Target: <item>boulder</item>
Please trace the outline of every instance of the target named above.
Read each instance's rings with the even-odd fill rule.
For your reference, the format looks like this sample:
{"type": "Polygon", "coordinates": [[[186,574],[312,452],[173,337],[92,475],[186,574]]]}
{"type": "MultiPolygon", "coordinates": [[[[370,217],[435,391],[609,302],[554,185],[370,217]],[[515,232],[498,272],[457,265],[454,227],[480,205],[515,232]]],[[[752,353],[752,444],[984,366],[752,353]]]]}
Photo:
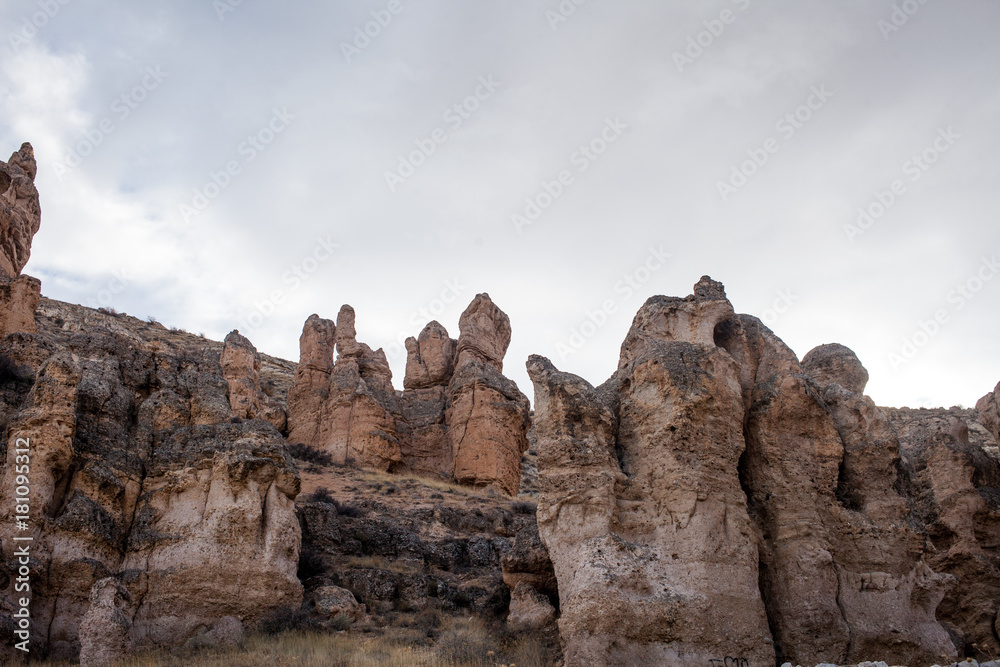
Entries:
{"type": "Polygon", "coordinates": [[[822,386],[836,383],[852,393],[862,395],[869,378],[869,374],[853,351],[841,344],[833,343],[819,346],[813,349],[802,358],[801,367],[804,373],[808,375],[818,384],[822,386]]]}
{"type": "Polygon", "coordinates": [[[525,632],[541,629],[554,623],[556,615],[555,610],[548,598],[526,583],[520,583],[512,589],[507,620],[508,628],[514,632],[525,632]]]}

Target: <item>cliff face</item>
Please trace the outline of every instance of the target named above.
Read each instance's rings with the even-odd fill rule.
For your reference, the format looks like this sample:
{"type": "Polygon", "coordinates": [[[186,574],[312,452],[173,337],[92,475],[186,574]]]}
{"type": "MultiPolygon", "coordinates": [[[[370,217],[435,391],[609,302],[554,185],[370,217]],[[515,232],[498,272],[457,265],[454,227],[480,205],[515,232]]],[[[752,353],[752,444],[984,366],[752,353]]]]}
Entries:
{"type": "Polygon", "coordinates": [[[599,388],[557,369],[542,356],[529,359],[527,368],[535,386],[539,488],[538,529],[554,563],[561,605],[560,628],[569,665],[702,664],[731,655],[753,664],[887,661],[891,664],[931,664],[944,656],[996,654],[996,573],[1000,560],[992,553],[999,466],[967,437],[967,423],[959,419],[922,419],[885,412],[863,395],[868,373],[848,348],[824,344],[801,360],[755,317],[734,314],[721,285],[705,277],[687,298],[653,297],[640,309],[624,342],[617,372],[599,388]]]}
{"type": "MultiPolygon", "coordinates": [[[[0,582],[13,600],[16,536],[32,535],[32,649],[55,658],[73,658],[81,651],[81,622],[94,599],[116,599],[121,623],[114,627],[94,621],[87,625],[95,647],[103,635],[118,636],[123,647],[174,646],[230,616],[249,626],[276,607],[299,605],[303,590],[296,576],[301,531],[293,508],[300,480],[279,431],[268,421],[233,418],[231,403],[239,397],[229,389],[220,359],[223,346],[188,334],[167,332],[163,327],[42,298],[37,315],[38,333],[9,334],[0,344],[5,371],[0,383],[0,420],[3,430],[0,495],[15,497],[14,443],[18,437],[30,441],[31,475],[29,530],[17,532],[12,503],[0,509],[0,538],[4,563],[0,582]]],[[[269,364],[268,374],[290,371],[269,364]]],[[[2,622],[9,627],[9,608],[4,608],[2,622]]]]}

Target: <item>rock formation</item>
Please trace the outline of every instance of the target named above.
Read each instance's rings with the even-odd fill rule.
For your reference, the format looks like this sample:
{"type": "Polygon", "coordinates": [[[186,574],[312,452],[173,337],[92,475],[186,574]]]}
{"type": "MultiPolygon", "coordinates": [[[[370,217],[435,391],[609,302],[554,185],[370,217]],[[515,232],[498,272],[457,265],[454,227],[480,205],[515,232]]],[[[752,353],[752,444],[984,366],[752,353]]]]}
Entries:
{"type": "Polygon", "coordinates": [[[432,474],[473,486],[491,486],[515,496],[520,482],[522,454],[527,448],[529,401],[500,370],[512,334],[509,319],[484,293],[477,296],[460,319],[460,338],[455,342],[441,324],[431,321],[417,337],[406,339],[408,355],[403,391],[398,396],[391,385],[391,372],[382,350],[374,351],[356,340],[355,312],[349,305],[342,308],[335,323],[313,315],[306,321],[300,341],[300,364],[294,387],[289,392],[289,441],[312,445],[330,454],[339,463],[352,461],[362,466],[385,470],[400,468],[432,474]]]}
{"type": "Polygon", "coordinates": [[[40,209],[38,192],[33,183],[37,170],[31,145],[25,142],[19,151],[12,154],[9,163],[0,162],[0,339],[10,333],[24,332],[33,334],[36,330],[34,317],[40,296],[40,283],[36,278],[21,275],[21,271],[29,259],[32,240],[40,225],[40,209]]]}
{"type": "Polygon", "coordinates": [[[978,413],[978,420],[993,436],[998,441],[1000,441],[1000,382],[994,390],[981,398],[976,405],[976,409],[978,413]]]}
{"type": "MultiPolygon", "coordinates": [[[[572,374],[561,373],[542,357],[529,358],[528,371],[535,386],[539,479],[539,531],[555,566],[567,664],[703,664],[729,656],[762,665],[787,660],[800,664],[884,659],[893,664],[925,665],[967,650],[962,637],[985,639],[986,633],[948,609],[964,573],[954,562],[945,561],[914,520],[915,500],[910,478],[899,435],[887,415],[862,394],[868,375],[851,350],[838,345],[819,346],[799,362],[794,354],[755,317],[735,315],[720,284],[705,277],[687,298],[653,297],[640,309],[622,346],[618,371],[598,389],[572,374]]],[[[997,618],[992,588],[978,597],[980,619],[997,618]]],[[[971,528],[977,510],[968,501],[956,511],[971,528]]],[[[968,581],[985,581],[985,570],[977,571],[968,581]]]]}
{"type": "Polygon", "coordinates": [[[293,387],[288,391],[289,441],[314,446],[328,453],[339,464],[352,462],[364,467],[387,470],[397,466],[402,461],[396,423],[400,408],[391,380],[392,374],[383,350],[372,351],[370,347],[356,340],[354,309],[346,305],[341,308],[336,324],[313,315],[306,321],[300,340],[300,360],[293,387]]]}
{"type": "Polygon", "coordinates": [[[32,147],[29,143],[24,143],[18,152],[13,153],[8,163],[0,162],[0,279],[9,281],[19,276],[30,256],[31,242],[40,225],[39,194],[33,183],[37,170],[32,147]]]}
{"type": "Polygon", "coordinates": [[[268,421],[280,431],[286,428],[286,417],[284,409],[276,402],[261,391],[259,380],[261,364],[260,356],[251,342],[235,330],[226,336],[220,361],[224,378],[228,386],[230,408],[233,417],[251,419],[262,419],[268,421]]]}
{"type": "MultiPolygon", "coordinates": [[[[9,369],[0,380],[0,423],[4,428],[0,451],[5,464],[0,474],[0,495],[14,497],[14,445],[18,438],[30,442],[31,478],[29,533],[32,537],[32,650],[55,659],[101,660],[100,645],[116,651],[179,644],[214,627],[227,614],[251,626],[278,606],[299,606],[303,590],[296,576],[300,534],[293,503],[299,487],[297,471],[275,426],[261,420],[232,420],[220,346],[188,334],[161,336],[158,328],[131,318],[119,319],[82,308],[45,300],[38,333],[10,333],[0,343],[0,355],[9,369]]],[[[16,534],[13,504],[0,508],[3,572],[12,572],[16,534]]],[[[9,623],[9,608],[0,609],[0,626],[9,623]]],[[[5,576],[0,581],[10,596],[14,581],[5,576]]]]}

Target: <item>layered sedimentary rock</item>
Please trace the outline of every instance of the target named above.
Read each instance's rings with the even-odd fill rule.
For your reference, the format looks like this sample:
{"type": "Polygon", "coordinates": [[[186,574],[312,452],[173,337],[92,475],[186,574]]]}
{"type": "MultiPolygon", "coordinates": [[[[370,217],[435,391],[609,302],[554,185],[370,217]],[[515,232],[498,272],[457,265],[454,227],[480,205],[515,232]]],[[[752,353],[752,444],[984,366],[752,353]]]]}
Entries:
{"type": "Polygon", "coordinates": [[[510,319],[483,293],[475,298],[460,320],[460,336],[456,342],[438,322],[430,322],[417,337],[406,340],[408,355],[403,391],[398,396],[392,387],[390,370],[384,354],[356,341],[354,309],[344,305],[335,324],[314,315],[307,320],[300,341],[300,365],[289,399],[289,440],[317,446],[339,461],[386,470],[400,467],[476,486],[492,486],[514,496],[519,486],[521,457],[527,446],[529,403],[513,382],[502,375],[502,361],[510,341],[510,319]]]}
{"type": "Polygon", "coordinates": [[[252,419],[262,419],[268,421],[280,431],[286,428],[286,414],[282,406],[266,395],[260,388],[261,357],[251,342],[235,330],[226,336],[220,362],[224,378],[228,385],[231,413],[233,417],[252,419]]]}
{"type": "MultiPolygon", "coordinates": [[[[15,535],[32,535],[32,652],[62,659],[101,660],[100,646],[119,651],[151,646],[174,646],[212,628],[227,614],[251,625],[279,606],[298,606],[303,592],[296,575],[300,536],[293,506],[299,480],[280,433],[267,421],[248,420],[233,423],[219,345],[188,335],[158,337],[151,327],[129,317],[128,322],[58,302],[46,302],[37,334],[9,334],[0,343],[6,370],[0,377],[0,424],[3,428],[0,494],[13,498],[15,445],[18,439],[30,443],[31,471],[30,511],[27,532],[16,531],[12,504],[0,508],[0,541],[2,545],[5,599],[12,599],[15,535]],[[83,317],[93,318],[85,329],[79,325],[83,317]]],[[[10,607],[0,608],[0,625],[9,626],[10,607]]]]}
{"type": "Polygon", "coordinates": [[[555,565],[561,604],[560,628],[569,664],[707,664],[711,659],[746,658],[750,665],[771,665],[777,659],[803,664],[883,659],[893,664],[927,664],[962,652],[953,635],[976,631],[944,621],[942,613],[961,573],[941,561],[913,519],[913,498],[898,435],[887,415],[862,395],[868,374],[847,347],[827,344],[809,353],[803,362],[756,318],[734,314],[721,285],[704,277],[687,298],[653,297],[639,310],[623,345],[618,371],[600,388],[557,370],[545,358],[531,357],[527,368],[535,385],[540,494],[539,531],[555,565]]]}

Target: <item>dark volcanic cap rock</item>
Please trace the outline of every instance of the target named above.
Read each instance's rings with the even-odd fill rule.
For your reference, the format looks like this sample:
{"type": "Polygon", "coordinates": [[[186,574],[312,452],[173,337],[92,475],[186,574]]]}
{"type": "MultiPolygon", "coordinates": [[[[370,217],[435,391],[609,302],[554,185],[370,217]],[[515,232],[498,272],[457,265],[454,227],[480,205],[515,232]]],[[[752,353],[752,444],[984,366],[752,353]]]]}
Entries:
{"type": "Polygon", "coordinates": [[[836,383],[855,394],[862,395],[869,378],[869,374],[853,351],[843,345],[835,343],[831,343],[818,346],[805,355],[801,363],[802,370],[815,381],[822,386],[836,383]]]}

